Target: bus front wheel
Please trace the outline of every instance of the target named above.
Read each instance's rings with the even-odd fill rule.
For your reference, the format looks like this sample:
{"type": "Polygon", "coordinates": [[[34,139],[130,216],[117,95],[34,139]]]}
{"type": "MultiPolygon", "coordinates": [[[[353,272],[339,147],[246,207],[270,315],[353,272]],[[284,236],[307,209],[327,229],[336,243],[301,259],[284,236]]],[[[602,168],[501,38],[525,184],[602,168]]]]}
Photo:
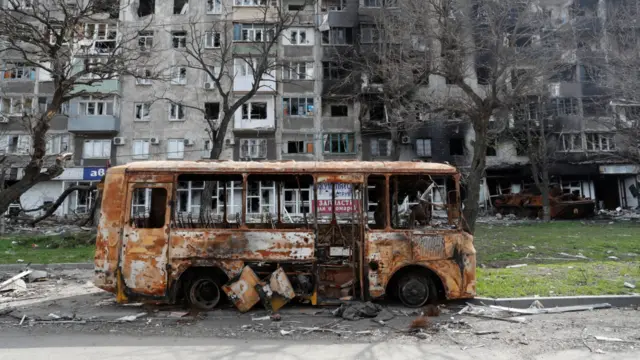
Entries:
{"type": "Polygon", "coordinates": [[[432,297],[436,296],[436,290],[432,280],[428,277],[420,274],[412,273],[407,273],[398,281],[398,297],[404,306],[414,308],[423,306],[432,297]]]}
{"type": "Polygon", "coordinates": [[[191,280],[186,288],[186,298],[189,304],[193,307],[202,310],[211,310],[217,306],[221,298],[221,290],[218,283],[214,277],[207,275],[201,275],[191,280]]]}

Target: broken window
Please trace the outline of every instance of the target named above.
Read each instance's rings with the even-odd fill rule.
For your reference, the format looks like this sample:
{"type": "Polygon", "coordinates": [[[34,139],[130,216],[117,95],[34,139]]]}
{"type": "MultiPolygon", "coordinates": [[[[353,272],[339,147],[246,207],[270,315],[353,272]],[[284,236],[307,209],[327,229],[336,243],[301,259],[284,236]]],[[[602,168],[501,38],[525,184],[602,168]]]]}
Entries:
{"type": "Polygon", "coordinates": [[[553,108],[553,112],[555,116],[573,115],[578,115],[578,99],[574,98],[554,98],[552,104],[553,108]]]}
{"type": "Polygon", "coordinates": [[[341,27],[335,27],[328,30],[322,32],[322,44],[329,45],[344,45],[353,44],[353,28],[341,27]]]}
{"type": "Polygon", "coordinates": [[[187,33],[186,31],[176,31],[172,32],[172,44],[173,48],[177,49],[181,49],[186,47],[186,43],[187,33]]]}
{"type": "Polygon", "coordinates": [[[312,97],[306,98],[303,97],[299,98],[283,98],[284,116],[313,116],[314,112],[314,100],[312,97]]]}
{"type": "Polygon", "coordinates": [[[221,46],[221,33],[217,32],[210,31],[205,33],[205,48],[220,48],[221,46]]]}
{"type": "Polygon", "coordinates": [[[267,157],[267,139],[240,139],[240,159],[251,161],[252,160],[263,159],[267,157]]]}
{"type": "Polygon", "coordinates": [[[241,109],[241,115],[243,120],[267,120],[267,102],[250,102],[248,103],[242,104],[241,109]]]}
{"type": "Polygon", "coordinates": [[[139,0],[138,10],[137,11],[137,15],[140,17],[144,17],[149,15],[154,14],[155,4],[155,0],[139,0]]]}
{"type": "Polygon", "coordinates": [[[207,14],[220,14],[222,11],[222,0],[206,0],[206,8],[207,14]]]}
{"type": "Polygon", "coordinates": [[[210,120],[217,119],[219,118],[220,108],[220,103],[216,102],[208,102],[204,104],[205,114],[205,118],[210,120]]]}
{"type": "Polygon", "coordinates": [[[496,139],[488,141],[488,142],[486,150],[486,156],[490,156],[492,157],[497,156],[497,144],[496,139]]]}
{"type": "Polygon", "coordinates": [[[134,228],[160,228],[164,227],[166,210],[168,205],[167,202],[167,190],[164,188],[134,188],[131,197],[130,225],[134,228]]]}
{"type": "Polygon", "coordinates": [[[378,103],[371,104],[369,108],[369,120],[371,121],[382,122],[386,122],[385,109],[384,104],[380,102],[376,102],[378,103]]]}
{"type": "Polygon", "coordinates": [[[370,146],[371,156],[378,157],[386,157],[391,155],[391,140],[389,139],[379,138],[381,139],[370,139],[370,146]]]}
{"type": "Polygon", "coordinates": [[[416,153],[418,157],[431,157],[432,155],[431,143],[431,139],[416,139],[416,153]]]}
{"type": "Polygon", "coordinates": [[[314,68],[314,63],[310,62],[290,62],[284,64],[283,69],[283,78],[286,80],[313,80],[314,68]]]}
{"type": "Polygon", "coordinates": [[[612,134],[596,133],[589,133],[586,135],[587,139],[587,151],[611,151],[615,150],[614,140],[612,134]]]}
{"type": "MultiPolygon", "coordinates": [[[[95,200],[95,190],[92,191],[88,189],[84,190],[77,190],[67,198],[68,203],[67,208],[70,213],[79,214],[87,214],[92,207],[95,200]]],[[[90,187],[94,182],[66,182],[64,187],[68,188],[74,186],[83,186],[90,187]]]]}
{"type": "Polygon", "coordinates": [[[153,47],[153,38],[154,34],[153,31],[142,31],[138,33],[138,44],[140,51],[150,51],[153,47]]]}
{"type": "Polygon", "coordinates": [[[188,0],[174,0],[173,13],[175,15],[183,15],[187,14],[189,6],[188,5],[188,0]]]}
{"type": "Polygon", "coordinates": [[[301,154],[305,153],[309,154],[313,154],[313,148],[314,148],[312,140],[302,140],[298,141],[287,141],[286,147],[283,152],[290,154],[301,154]]]}
{"type": "Polygon", "coordinates": [[[329,134],[323,134],[324,153],[343,154],[350,154],[355,153],[355,135],[352,133],[333,133],[329,134]]]}
{"type": "Polygon", "coordinates": [[[487,66],[477,66],[476,69],[477,83],[480,85],[488,85],[490,84],[491,76],[491,69],[487,66]]]}
{"type": "Polygon", "coordinates": [[[330,116],[333,117],[344,117],[348,116],[348,106],[346,105],[331,105],[330,110],[330,116]]]}
{"type": "Polygon", "coordinates": [[[450,155],[455,156],[464,155],[464,139],[460,138],[451,138],[449,141],[449,151],[450,155]]]}
{"type": "Polygon", "coordinates": [[[582,138],[581,134],[577,133],[573,133],[571,134],[562,134],[560,138],[560,149],[563,151],[583,151],[582,138]]]}
{"type": "Polygon", "coordinates": [[[447,218],[449,208],[447,202],[448,197],[447,194],[446,178],[440,177],[432,177],[428,175],[404,175],[390,177],[390,192],[389,196],[391,207],[391,226],[395,229],[419,228],[433,225],[433,218],[447,218]]]}
{"type": "Polygon", "coordinates": [[[335,62],[323,62],[323,78],[326,80],[337,80],[344,79],[348,76],[350,72],[343,66],[335,62]]]}
{"type": "Polygon", "coordinates": [[[242,205],[242,175],[217,175],[183,174],[178,177],[178,184],[176,192],[176,204],[172,221],[172,226],[179,228],[235,228],[241,223],[242,205]],[[204,195],[209,190],[211,194],[211,198],[207,200],[204,195]],[[205,201],[210,201],[209,207],[203,206],[205,201]]]}

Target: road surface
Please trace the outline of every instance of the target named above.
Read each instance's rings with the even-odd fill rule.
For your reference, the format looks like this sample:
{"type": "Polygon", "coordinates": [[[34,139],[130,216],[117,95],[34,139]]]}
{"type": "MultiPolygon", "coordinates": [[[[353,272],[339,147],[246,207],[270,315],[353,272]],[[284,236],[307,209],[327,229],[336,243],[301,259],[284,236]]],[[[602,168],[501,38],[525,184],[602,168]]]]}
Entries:
{"type": "Polygon", "coordinates": [[[83,360],[116,359],[142,359],[165,360],[188,359],[192,360],[203,359],[233,360],[238,359],[266,360],[329,359],[335,360],[370,359],[399,360],[403,359],[456,360],[479,359],[503,359],[578,360],[597,359],[620,360],[635,360],[640,358],[640,351],[620,353],[595,354],[586,349],[560,351],[541,355],[529,355],[513,352],[508,349],[471,348],[463,350],[457,347],[429,344],[409,344],[386,342],[366,344],[360,343],[346,343],[336,344],[313,341],[299,341],[257,340],[251,341],[235,339],[197,338],[131,337],[112,335],[48,336],[30,336],[19,332],[11,333],[1,332],[0,337],[0,359],[32,360],[47,359],[83,360]]]}

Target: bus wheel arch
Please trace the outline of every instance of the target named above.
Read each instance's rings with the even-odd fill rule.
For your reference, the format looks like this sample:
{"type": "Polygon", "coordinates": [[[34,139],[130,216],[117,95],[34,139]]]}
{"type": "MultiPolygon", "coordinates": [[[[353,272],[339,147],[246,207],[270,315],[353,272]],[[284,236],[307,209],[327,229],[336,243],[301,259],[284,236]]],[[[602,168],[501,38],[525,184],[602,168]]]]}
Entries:
{"type": "Polygon", "coordinates": [[[385,292],[390,297],[400,300],[406,307],[420,307],[427,303],[435,303],[444,298],[444,285],[441,278],[437,274],[437,273],[425,265],[412,264],[401,267],[394,272],[387,284],[385,292]]]}
{"type": "Polygon", "coordinates": [[[176,286],[176,297],[182,297],[186,305],[201,310],[210,310],[216,307],[225,296],[221,286],[229,280],[227,275],[220,267],[214,266],[193,266],[186,269],[179,277],[176,286]]]}

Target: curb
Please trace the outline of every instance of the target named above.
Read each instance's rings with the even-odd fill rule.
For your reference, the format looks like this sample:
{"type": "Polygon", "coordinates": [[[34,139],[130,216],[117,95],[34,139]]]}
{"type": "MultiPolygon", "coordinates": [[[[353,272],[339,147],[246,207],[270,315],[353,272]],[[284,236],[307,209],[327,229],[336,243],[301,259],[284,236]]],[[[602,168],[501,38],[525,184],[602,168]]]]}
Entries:
{"type": "MultiPolygon", "coordinates": [[[[74,270],[76,269],[91,270],[95,267],[94,263],[55,263],[51,264],[30,264],[29,267],[31,269],[43,270],[47,269],[60,270],[74,270]]],[[[0,271],[19,271],[23,270],[27,267],[27,263],[19,263],[17,264],[0,264],[0,271]]]]}
{"type": "Polygon", "coordinates": [[[532,302],[537,301],[541,302],[546,307],[556,307],[582,305],[587,305],[607,303],[614,307],[627,307],[640,305],[640,295],[603,295],[599,296],[569,296],[547,297],[534,297],[512,298],[489,298],[477,297],[467,302],[476,305],[493,305],[517,308],[529,308],[532,302]]]}

